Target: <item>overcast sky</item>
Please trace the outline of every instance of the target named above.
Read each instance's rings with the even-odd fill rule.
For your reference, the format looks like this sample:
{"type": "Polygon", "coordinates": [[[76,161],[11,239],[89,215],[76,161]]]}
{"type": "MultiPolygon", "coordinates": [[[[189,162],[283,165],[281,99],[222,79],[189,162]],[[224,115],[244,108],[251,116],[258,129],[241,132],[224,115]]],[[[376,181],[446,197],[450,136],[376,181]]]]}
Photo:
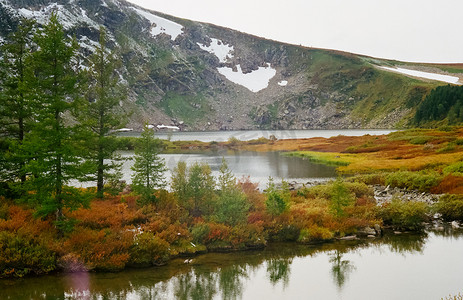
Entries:
{"type": "Polygon", "coordinates": [[[150,9],[183,18],[211,23],[249,33],[267,38],[299,45],[340,50],[377,57],[416,62],[456,62],[463,63],[463,0],[232,0],[228,1],[216,0],[130,0],[128,1],[150,9]]]}

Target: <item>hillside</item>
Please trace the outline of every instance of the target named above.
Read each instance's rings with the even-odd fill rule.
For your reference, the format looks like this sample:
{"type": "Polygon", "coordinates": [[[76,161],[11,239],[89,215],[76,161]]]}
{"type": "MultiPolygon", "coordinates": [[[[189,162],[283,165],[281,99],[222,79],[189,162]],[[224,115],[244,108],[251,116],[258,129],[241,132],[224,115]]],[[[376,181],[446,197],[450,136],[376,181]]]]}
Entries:
{"type": "Polygon", "coordinates": [[[379,67],[405,67],[429,72],[453,75],[460,84],[463,80],[463,69],[461,65],[444,66],[411,64],[371,58],[343,52],[309,48],[276,42],[212,25],[177,18],[157,12],[151,12],[121,0],[0,0],[0,41],[4,41],[8,33],[15,30],[19,17],[35,18],[40,25],[46,22],[50,13],[56,10],[68,33],[76,36],[80,44],[83,61],[93,50],[98,40],[98,29],[101,24],[109,31],[110,45],[122,60],[124,67],[120,75],[121,81],[127,83],[129,90],[129,101],[121,104],[123,109],[132,112],[130,121],[127,127],[140,129],[143,123],[175,125],[187,130],[276,129],[390,128],[407,126],[414,116],[416,107],[433,88],[447,83],[408,76],[379,67]]]}

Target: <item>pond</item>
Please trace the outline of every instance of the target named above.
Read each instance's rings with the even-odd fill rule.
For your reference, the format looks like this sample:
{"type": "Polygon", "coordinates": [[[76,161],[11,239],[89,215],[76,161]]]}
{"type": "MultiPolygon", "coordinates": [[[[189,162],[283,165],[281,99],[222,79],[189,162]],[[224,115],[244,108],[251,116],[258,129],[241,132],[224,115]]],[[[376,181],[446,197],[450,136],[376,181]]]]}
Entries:
{"type": "MultiPolygon", "coordinates": [[[[184,161],[190,166],[196,162],[201,163],[206,163],[211,167],[212,175],[217,178],[219,174],[219,170],[222,163],[222,158],[226,159],[229,168],[237,179],[248,176],[252,183],[256,183],[261,187],[266,185],[270,176],[277,182],[283,180],[290,181],[305,182],[309,179],[324,179],[336,177],[335,167],[312,163],[299,157],[291,157],[282,155],[277,152],[261,152],[220,151],[216,152],[189,153],[181,154],[164,154],[160,155],[164,160],[168,170],[164,173],[167,179],[171,178],[172,172],[177,165],[179,161],[184,161]]],[[[133,160],[129,160],[123,163],[122,171],[123,175],[122,179],[129,183],[131,182],[133,160]]],[[[125,158],[132,158],[133,152],[129,151],[121,152],[121,155],[125,158]]]]}
{"type": "Polygon", "coordinates": [[[0,280],[1,299],[185,299],[345,299],[442,299],[450,294],[455,295],[463,292],[463,278],[461,274],[463,267],[463,231],[449,228],[442,231],[432,231],[422,234],[391,234],[384,237],[370,240],[339,241],[320,245],[270,244],[265,250],[228,253],[211,253],[194,257],[190,263],[185,263],[185,258],[172,260],[167,266],[142,269],[132,269],[117,273],[88,273],[60,274],[16,280],[0,280]]]}

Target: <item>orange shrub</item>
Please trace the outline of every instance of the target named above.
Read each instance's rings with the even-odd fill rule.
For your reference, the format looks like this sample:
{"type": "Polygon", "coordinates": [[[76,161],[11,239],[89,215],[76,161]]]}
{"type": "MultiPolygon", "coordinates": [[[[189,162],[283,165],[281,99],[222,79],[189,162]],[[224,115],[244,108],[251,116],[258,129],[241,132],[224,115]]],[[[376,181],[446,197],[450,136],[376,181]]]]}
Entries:
{"type": "Polygon", "coordinates": [[[35,218],[32,214],[32,210],[22,208],[16,205],[11,205],[8,210],[8,215],[6,219],[0,219],[0,231],[19,232],[23,234],[32,236],[36,238],[41,237],[45,237],[49,238],[54,235],[55,231],[54,227],[49,220],[44,220],[35,218]]]}
{"type": "Polygon", "coordinates": [[[463,194],[463,176],[447,175],[442,180],[439,185],[431,189],[432,194],[433,193],[440,194],[444,193],[457,194],[463,194]]]}
{"type": "Polygon", "coordinates": [[[133,242],[133,233],[127,230],[119,231],[111,231],[110,229],[100,230],[94,230],[87,228],[79,228],[70,235],[68,240],[65,243],[65,247],[70,252],[81,258],[85,268],[89,270],[94,269],[113,271],[123,269],[129,258],[128,251],[133,242]]]}
{"type": "Polygon", "coordinates": [[[178,224],[169,224],[166,229],[162,230],[163,231],[158,232],[157,236],[171,244],[176,242],[182,239],[186,239],[189,240],[190,238],[190,233],[186,227],[185,225],[180,224],[176,223],[178,224]]]}
{"type": "Polygon", "coordinates": [[[205,239],[205,243],[207,244],[216,241],[226,241],[229,239],[230,233],[230,227],[224,224],[216,223],[209,223],[209,232],[206,238],[205,239]]]}
{"type": "Polygon", "coordinates": [[[89,209],[82,208],[67,214],[71,217],[79,220],[81,225],[94,229],[111,228],[121,228],[127,225],[135,225],[146,221],[146,217],[138,211],[134,209],[130,209],[126,203],[121,203],[114,201],[102,200],[104,201],[93,201],[91,204],[89,209]]]}
{"type": "Polygon", "coordinates": [[[248,201],[251,205],[250,210],[253,211],[253,210],[258,211],[264,211],[265,209],[265,202],[266,198],[265,195],[259,192],[257,184],[251,182],[249,176],[247,177],[240,178],[238,182],[241,187],[242,190],[245,194],[248,201]]]}

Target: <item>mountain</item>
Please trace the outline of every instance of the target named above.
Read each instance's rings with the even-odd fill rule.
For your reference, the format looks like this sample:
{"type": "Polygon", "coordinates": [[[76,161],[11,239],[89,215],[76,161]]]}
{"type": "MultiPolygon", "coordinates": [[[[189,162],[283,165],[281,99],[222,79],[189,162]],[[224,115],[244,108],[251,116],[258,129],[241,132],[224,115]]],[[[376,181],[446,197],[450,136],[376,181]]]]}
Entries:
{"type": "Polygon", "coordinates": [[[0,0],[0,41],[17,26],[19,17],[35,18],[40,25],[47,22],[49,14],[55,10],[69,35],[75,35],[81,45],[80,52],[85,65],[85,58],[92,53],[98,41],[99,25],[107,29],[111,47],[123,61],[124,66],[120,73],[121,81],[127,84],[129,89],[129,100],[121,104],[125,110],[133,111],[128,127],[140,129],[143,123],[175,125],[185,130],[352,128],[382,128],[405,127],[413,117],[417,106],[433,88],[447,83],[406,76],[380,66],[393,68],[397,66],[453,75],[462,82],[462,66],[424,65],[401,63],[336,51],[309,48],[272,41],[218,26],[182,19],[145,9],[121,0],[0,0]]]}

